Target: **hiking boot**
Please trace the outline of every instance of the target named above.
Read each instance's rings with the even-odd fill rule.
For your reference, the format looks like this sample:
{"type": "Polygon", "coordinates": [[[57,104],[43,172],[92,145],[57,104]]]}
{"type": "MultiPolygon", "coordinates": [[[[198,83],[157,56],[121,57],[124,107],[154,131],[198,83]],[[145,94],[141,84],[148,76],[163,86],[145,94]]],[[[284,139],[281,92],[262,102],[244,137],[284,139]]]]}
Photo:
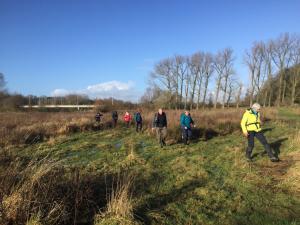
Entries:
{"type": "Polygon", "coordinates": [[[247,158],[249,157],[246,158],[247,162],[253,162],[252,158],[247,158]]]}
{"type": "Polygon", "coordinates": [[[160,142],[160,146],[162,149],[164,145],[162,139],[160,142]]]}
{"type": "Polygon", "coordinates": [[[187,145],[187,139],[185,137],[183,140],[184,145],[187,145]]]}
{"type": "Polygon", "coordinates": [[[246,154],[246,158],[248,162],[252,162],[253,161],[251,156],[248,154],[246,154]]]}
{"type": "Polygon", "coordinates": [[[272,157],[270,158],[271,162],[279,162],[279,159],[275,157],[272,157]]]}

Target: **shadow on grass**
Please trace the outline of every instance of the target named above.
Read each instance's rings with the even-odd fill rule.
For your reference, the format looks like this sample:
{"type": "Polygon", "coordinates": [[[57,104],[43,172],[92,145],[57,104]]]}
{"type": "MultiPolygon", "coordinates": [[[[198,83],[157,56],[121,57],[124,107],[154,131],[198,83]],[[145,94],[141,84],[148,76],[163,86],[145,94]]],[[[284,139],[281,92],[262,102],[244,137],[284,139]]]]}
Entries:
{"type": "MultiPolygon", "coordinates": [[[[288,140],[288,138],[282,138],[269,144],[271,148],[271,151],[272,149],[275,157],[279,157],[279,156],[281,152],[281,146],[284,141],[288,140]]],[[[259,155],[263,156],[267,154],[267,153],[268,152],[264,151],[260,153],[254,153],[252,156],[253,159],[259,156],[259,155]]]]}
{"type": "Polygon", "coordinates": [[[262,129],[262,133],[265,133],[273,130],[274,128],[273,126],[272,128],[268,128],[262,129]]]}
{"type": "Polygon", "coordinates": [[[199,179],[195,179],[185,183],[180,187],[174,189],[167,193],[161,194],[155,196],[145,200],[145,203],[141,205],[134,211],[135,219],[140,221],[144,224],[148,225],[151,224],[151,218],[148,217],[147,212],[161,210],[169,204],[169,203],[176,202],[186,194],[204,185],[205,181],[199,179]]]}
{"type": "Polygon", "coordinates": [[[281,152],[281,146],[284,141],[288,140],[288,138],[282,138],[274,142],[270,143],[271,149],[273,149],[274,153],[274,154],[277,158],[280,154],[281,152]]]}
{"type": "Polygon", "coordinates": [[[192,131],[192,140],[196,141],[200,139],[200,138],[204,138],[205,140],[206,141],[218,136],[219,136],[219,133],[216,131],[212,129],[198,128],[194,128],[192,131]]]}

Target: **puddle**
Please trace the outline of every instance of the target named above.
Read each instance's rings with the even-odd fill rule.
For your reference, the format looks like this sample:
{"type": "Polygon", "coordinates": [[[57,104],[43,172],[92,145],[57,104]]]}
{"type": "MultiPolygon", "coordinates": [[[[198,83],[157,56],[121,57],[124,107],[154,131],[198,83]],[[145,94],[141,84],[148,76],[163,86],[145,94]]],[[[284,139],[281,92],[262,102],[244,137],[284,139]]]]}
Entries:
{"type": "Polygon", "coordinates": [[[115,145],[116,150],[117,149],[120,149],[122,147],[123,143],[124,142],[117,142],[115,145]]]}

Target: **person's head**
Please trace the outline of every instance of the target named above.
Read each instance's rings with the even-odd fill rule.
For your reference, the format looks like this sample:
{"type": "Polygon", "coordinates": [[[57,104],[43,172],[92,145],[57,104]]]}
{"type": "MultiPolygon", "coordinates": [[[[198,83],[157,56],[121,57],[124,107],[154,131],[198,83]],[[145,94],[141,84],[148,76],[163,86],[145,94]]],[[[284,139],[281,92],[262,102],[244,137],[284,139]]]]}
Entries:
{"type": "Polygon", "coordinates": [[[259,103],[254,103],[251,108],[252,108],[252,110],[256,111],[254,112],[259,112],[261,108],[261,107],[259,103]]]}
{"type": "Polygon", "coordinates": [[[125,114],[129,114],[128,110],[127,112],[126,110],[125,114]]]}
{"type": "Polygon", "coordinates": [[[190,113],[187,109],[185,112],[186,117],[187,116],[191,115],[190,114],[190,113]]]}
{"type": "Polygon", "coordinates": [[[159,108],[158,113],[160,114],[164,113],[163,112],[162,108],[159,108]]]}

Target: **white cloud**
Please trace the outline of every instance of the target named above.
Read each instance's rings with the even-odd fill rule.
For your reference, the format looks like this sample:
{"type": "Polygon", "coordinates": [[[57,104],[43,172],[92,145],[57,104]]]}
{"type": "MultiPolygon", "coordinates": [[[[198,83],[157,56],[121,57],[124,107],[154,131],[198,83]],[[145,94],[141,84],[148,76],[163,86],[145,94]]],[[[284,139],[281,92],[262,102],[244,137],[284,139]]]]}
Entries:
{"type": "Polygon", "coordinates": [[[107,82],[94,85],[91,85],[87,87],[87,89],[88,91],[93,93],[94,92],[103,92],[112,91],[114,90],[119,91],[130,90],[134,85],[134,83],[130,81],[128,83],[124,83],[117,81],[111,81],[107,82]]]}
{"type": "Polygon", "coordinates": [[[54,89],[56,90],[52,91],[51,96],[57,97],[60,96],[64,96],[69,94],[72,93],[67,90],[63,89],[54,89]]]}
{"type": "Polygon", "coordinates": [[[60,89],[56,89],[50,94],[53,96],[64,96],[70,94],[85,94],[87,95],[91,98],[109,98],[111,97],[127,101],[132,101],[136,102],[140,98],[141,94],[138,90],[136,90],[134,82],[130,81],[126,82],[114,81],[110,81],[108,82],[100,83],[98,84],[90,85],[86,88],[82,90],[72,90],[60,89]]]}

